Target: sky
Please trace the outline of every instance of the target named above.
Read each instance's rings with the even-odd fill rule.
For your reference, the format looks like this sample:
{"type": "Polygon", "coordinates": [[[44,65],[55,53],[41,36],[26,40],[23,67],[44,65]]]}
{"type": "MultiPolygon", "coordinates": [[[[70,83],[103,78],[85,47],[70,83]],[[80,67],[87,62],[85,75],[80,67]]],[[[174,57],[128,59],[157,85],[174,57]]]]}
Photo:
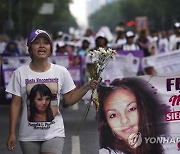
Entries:
{"type": "Polygon", "coordinates": [[[76,19],[76,20],[79,25],[79,26],[83,27],[87,27],[87,17],[86,6],[86,2],[89,0],[71,0],[73,1],[70,5],[70,10],[72,14],[76,19]]]}

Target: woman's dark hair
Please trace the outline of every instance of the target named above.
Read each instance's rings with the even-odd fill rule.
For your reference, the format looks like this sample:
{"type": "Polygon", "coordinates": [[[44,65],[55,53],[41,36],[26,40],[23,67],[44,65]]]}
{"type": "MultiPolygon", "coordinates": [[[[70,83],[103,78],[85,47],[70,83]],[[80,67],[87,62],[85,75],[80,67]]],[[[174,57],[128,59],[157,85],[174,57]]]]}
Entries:
{"type": "Polygon", "coordinates": [[[107,46],[108,42],[107,38],[102,36],[98,36],[95,40],[96,47],[105,47],[107,46]],[[100,44],[102,43],[99,41],[104,40],[104,42],[103,43],[105,44],[100,44]],[[102,46],[102,45],[103,45],[104,46],[102,46]]]}
{"type": "MultiPolygon", "coordinates": [[[[52,95],[51,90],[44,84],[38,84],[34,86],[33,86],[31,90],[29,95],[30,103],[30,115],[29,120],[30,122],[34,122],[34,116],[37,112],[38,113],[37,109],[35,105],[34,100],[38,92],[40,92],[38,93],[42,96],[48,96],[50,97],[50,101],[51,103],[52,95]]],[[[50,102],[46,110],[46,120],[47,122],[51,122],[54,118],[53,113],[51,109],[51,105],[50,102]]]]}
{"type": "Polygon", "coordinates": [[[121,80],[120,79],[116,79],[109,85],[108,86],[104,83],[100,84],[98,88],[99,102],[100,103],[99,110],[99,136],[100,148],[106,148],[108,147],[116,151],[117,150],[124,152],[125,154],[129,154],[133,151],[138,154],[161,154],[163,153],[163,149],[161,144],[159,143],[155,144],[145,143],[145,140],[143,140],[142,144],[135,149],[130,148],[130,146],[122,140],[121,140],[114,136],[107,122],[104,110],[104,104],[108,96],[113,92],[119,88],[122,88],[127,90],[131,92],[135,95],[137,103],[138,116],[140,117],[138,127],[142,137],[142,139],[145,137],[156,137],[166,132],[166,129],[160,131],[160,126],[158,126],[162,120],[162,115],[164,114],[161,109],[160,101],[157,96],[154,92],[153,87],[146,81],[142,79],[138,78],[125,78],[121,80]]]}
{"type": "Polygon", "coordinates": [[[8,56],[19,56],[20,54],[18,46],[16,42],[12,40],[8,42],[5,49],[3,53],[3,55],[8,56]]]}

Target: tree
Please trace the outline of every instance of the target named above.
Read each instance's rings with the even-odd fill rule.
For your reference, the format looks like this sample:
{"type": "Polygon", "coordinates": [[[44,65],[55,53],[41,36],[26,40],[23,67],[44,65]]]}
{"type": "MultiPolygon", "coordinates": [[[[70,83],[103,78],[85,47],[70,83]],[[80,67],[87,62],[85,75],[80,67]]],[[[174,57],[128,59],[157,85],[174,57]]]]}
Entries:
{"type": "Polygon", "coordinates": [[[112,3],[107,5],[103,7],[99,10],[93,14],[89,17],[89,21],[90,27],[91,27],[96,31],[102,26],[107,26],[112,30],[114,30],[116,26],[120,20],[123,20],[123,15],[122,17],[120,13],[119,9],[120,11],[120,6],[118,2],[114,2],[116,3],[112,3]]]}
{"type": "MultiPolygon", "coordinates": [[[[63,31],[68,32],[70,26],[77,27],[77,24],[74,17],[71,14],[69,8],[69,2],[70,4],[71,0],[61,0],[61,2],[60,2],[57,0],[53,0],[54,6],[55,6],[55,10],[53,15],[41,15],[37,14],[35,20],[38,27],[43,25],[45,28],[54,33],[58,31],[63,31]]],[[[52,2],[52,0],[49,1],[52,2]]]]}
{"type": "Polygon", "coordinates": [[[114,21],[124,21],[124,24],[125,23],[130,20],[134,20],[138,16],[147,16],[149,23],[149,29],[154,29],[158,30],[163,29],[168,30],[173,28],[173,23],[176,21],[180,21],[180,11],[179,7],[180,5],[180,1],[178,0],[158,0],[154,1],[150,0],[119,0],[119,1],[105,7],[103,7],[92,15],[89,18],[91,26],[96,28],[102,25],[101,24],[101,23],[105,23],[109,25],[108,26],[112,27],[112,22],[114,27],[114,21]]]}
{"type": "Polygon", "coordinates": [[[0,7],[0,12],[3,16],[0,17],[0,33],[7,33],[12,36],[22,35],[22,36],[26,37],[32,29],[37,28],[42,28],[47,30],[51,32],[55,32],[61,29],[67,31],[70,25],[77,26],[75,20],[71,14],[69,10],[69,4],[72,0],[60,0],[62,1],[56,0],[24,0],[26,1],[20,0],[1,0],[0,7]],[[54,3],[55,9],[54,14],[50,15],[41,15],[39,14],[39,10],[42,5],[45,2],[49,2],[54,3]],[[12,29],[8,29],[7,24],[7,22],[9,17],[10,16],[12,20],[14,24],[14,25],[12,29]],[[9,11],[9,9],[11,13],[9,16],[9,11]]]}

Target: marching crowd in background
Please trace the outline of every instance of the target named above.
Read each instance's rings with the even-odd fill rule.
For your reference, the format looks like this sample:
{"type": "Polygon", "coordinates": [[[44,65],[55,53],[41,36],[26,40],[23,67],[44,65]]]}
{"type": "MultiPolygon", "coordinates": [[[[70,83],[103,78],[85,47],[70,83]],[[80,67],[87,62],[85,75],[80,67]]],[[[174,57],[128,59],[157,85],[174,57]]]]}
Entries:
{"type": "MultiPolygon", "coordinates": [[[[158,54],[164,53],[175,50],[180,49],[180,22],[175,22],[171,30],[167,31],[163,30],[160,31],[152,30],[148,32],[147,30],[142,30],[138,32],[134,32],[130,30],[126,30],[126,25],[121,21],[117,26],[114,35],[107,26],[101,27],[97,33],[93,32],[92,29],[87,29],[83,32],[68,34],[61,31],[55,34],[52,34],[53,42],[53,56],[63,55],[78,56],[82,57],[84,59],[84,63],[87,64],[90,62],[88,56],[87,51],[90,50],[96,49],[100,47],[107,48],[109,47],[116,50],[131,51],[136,50],[142,50],[145,57],[158,54]]],[[[1,34],[0,37],[0,56],[24,56],[28,54],[26,43],[26,38],[18,37],[14,40],[12,40],[5,35],[1,34]]],[[[78,57],[76,61],[78,64],[78,57]]]]}

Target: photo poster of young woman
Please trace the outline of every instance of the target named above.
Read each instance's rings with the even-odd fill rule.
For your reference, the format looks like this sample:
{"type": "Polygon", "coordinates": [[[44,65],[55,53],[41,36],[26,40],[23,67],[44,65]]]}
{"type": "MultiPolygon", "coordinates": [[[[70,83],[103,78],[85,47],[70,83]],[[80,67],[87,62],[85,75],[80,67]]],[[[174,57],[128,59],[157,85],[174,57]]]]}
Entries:
{"type": "Polygon", "coordinates": [[[58,101],[57,96],[58,90],[57,81],[54,79],[50,81],[49,82],[50,78],[48,81],[40,79],[35,79],[26,81],[27,102],[27,116],[29,124],[29,126],[33,126],[35,130],[36,129],[48,129],[53,121],[58,112],[58,101]],[[36,125],[32,124],[34,123],[38,124],[36,125]]]}
{"type": "Polygon", "coordinates": [[[180,75],[172,76],[153,76],[145,75],[145,76],[122,78],[113,79],[112,81],[102,82],[98,87],[98,97],[99,101],[98,120],[99,146],[99,154],[145,154],[143,153],[150,154],[178,154],[180,151],[180,82],[180,75]]]}

